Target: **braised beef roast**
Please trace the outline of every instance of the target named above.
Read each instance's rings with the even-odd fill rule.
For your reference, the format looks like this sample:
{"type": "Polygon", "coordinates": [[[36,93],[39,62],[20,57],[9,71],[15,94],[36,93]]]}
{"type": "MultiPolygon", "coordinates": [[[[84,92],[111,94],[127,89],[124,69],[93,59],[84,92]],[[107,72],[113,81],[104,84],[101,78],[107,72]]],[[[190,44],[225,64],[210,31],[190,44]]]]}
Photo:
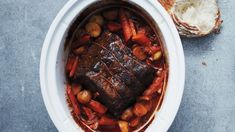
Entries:
{"type": "Polygon", "coordinates": [[[96,98],[108,108],[110,113],[117,117],[128,107],[135,102],[136,97],[138,97],[152,82],[155,76],[156,71],[151,67],[137,59],[132,55],[131,51],[122,41],[118,35],[108,32],[104,32],[91,46],[86,54],[82,55],[80,60],[79,65],[76,70],[75,77],[75,81],[85,86],[85,87],[93,92],[96,92],[100,95],[96,98]]]}

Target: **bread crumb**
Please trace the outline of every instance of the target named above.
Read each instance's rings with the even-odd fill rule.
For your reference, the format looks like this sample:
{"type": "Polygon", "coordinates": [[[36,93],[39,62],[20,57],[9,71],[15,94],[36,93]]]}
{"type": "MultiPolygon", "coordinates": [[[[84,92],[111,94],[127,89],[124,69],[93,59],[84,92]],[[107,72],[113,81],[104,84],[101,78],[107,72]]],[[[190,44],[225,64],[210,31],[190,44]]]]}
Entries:
{"type": "Polygon", "coordinates": [[[207,66],[207,63],[203,61],[202,64],[202,65],[207,66]]]}

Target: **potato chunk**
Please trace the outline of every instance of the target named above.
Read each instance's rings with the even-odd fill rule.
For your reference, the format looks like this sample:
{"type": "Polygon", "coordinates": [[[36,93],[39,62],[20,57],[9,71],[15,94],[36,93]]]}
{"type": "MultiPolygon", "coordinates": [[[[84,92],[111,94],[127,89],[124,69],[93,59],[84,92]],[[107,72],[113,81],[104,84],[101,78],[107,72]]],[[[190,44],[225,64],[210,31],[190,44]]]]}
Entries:
{"type": "Polygon", "coordinates": [[[101,32],[101,28],[98,24],[93,22],[88,22],[90,23],[86,24],[85,28],[88,33],[93,37],[98,37],[99,36],[101,32]]]}

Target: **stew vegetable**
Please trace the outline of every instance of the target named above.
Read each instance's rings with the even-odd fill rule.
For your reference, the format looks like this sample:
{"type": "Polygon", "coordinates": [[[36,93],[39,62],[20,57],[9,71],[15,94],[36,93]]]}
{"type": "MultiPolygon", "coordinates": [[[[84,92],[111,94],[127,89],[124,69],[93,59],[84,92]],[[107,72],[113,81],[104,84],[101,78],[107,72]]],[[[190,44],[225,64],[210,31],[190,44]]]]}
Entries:
{"type": "Polygon", "coordinates": [[[159,109],[165,90],[165,84],[167,80],[168,70],[165,56],[161,42],[158,35],[148,23],[143,18],[132,11],[124,8],[113,8],[101,11],[87,18],[84,23],[71,33],[73,37],[68,37],[67,42],[71,42],[70,49],[65,69],[67,80],[66,89],[67,99],[75,121],[86,131],[96,130],[99,131],[117,131],[126,132],[136,130],[145,124],[151,118],[154,111],[159,109]]]}

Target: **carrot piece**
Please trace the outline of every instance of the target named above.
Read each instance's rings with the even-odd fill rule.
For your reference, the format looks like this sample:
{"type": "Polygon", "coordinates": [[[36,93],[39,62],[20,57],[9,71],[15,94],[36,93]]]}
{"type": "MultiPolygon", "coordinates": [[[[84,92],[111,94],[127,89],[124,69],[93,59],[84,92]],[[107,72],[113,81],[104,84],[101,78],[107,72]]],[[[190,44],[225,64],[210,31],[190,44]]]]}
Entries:
{"type": "Polygon", "coordinates": [[[75,59],[74,57],[69,57],[67,61],[66,67],[66,71],[69,72],[71,71],[73,63],[74,63],[75,59]]]}
{"type": "Polygon", "coordinates": [[[83,108],[82,106],[83,112],[84,110],[86,117],[87,115],[88,120],[91,120],[95,118],[95,115],[90,108],[84,106],[83,108]]]}
{"type": "Polygon", "coordinates": [[[146,34],[146,29],[143,27],[142,27],[138,29],[137,34],[146,34]]]}
{"type": "Polygon", "coordinates": [[[148,57],[147,56],[144,52],[144,51],[140,46],[136,46],[133,50],[133,54],[140,60],[144,60],[148,57]]]}
{"type": "Polygon", "coordinates": [[[73,84],[72,87],[72,88],[74,95],[76,95],[80,92],[82,88],[81,85],[77,84],[73,84]]]}
{"type": "Polygon", "coordinates": [[[73,64],[69,74],[69,77],[72,77],[74,74],[78,65],[78,58],[77,56],[73,64]]]}
{"type": "Polygon", "coordinates": [[[133,108],[133,112],[137,117],[141,117],[147,114],[148,110],[145,105],[144,105],[141,103],[136,103],[133,108]]]}
{"type": "Polygon", "coordinates": [[[153,106],[153,102],[151,101],[153,100],[149,101],[145,103],[144,104],[144,105],[147,109],[149,112],[153,106]]]}
{"type": "Polygon", "coordinates": [[[104,117],[103,115],[99,121],[99,125],[116,125],[117,123],[118,122],[114,120],[104,115],[104,117]]]}
{"type": "Polygon", "coordinates": [[[152,96],[140,96],[138,99],[138,100],[143,101],[150,101],[152,98],[152,96]]]}
{"type": "Polygon", "coordinates": [[[131,127],[135,127],[140,123],[140,119],[142,118],[138,117],[135,117],[137,118],[132,119],[129,124],[131,127]]]}
{"type": "Polygon", "coordinates": [[[144,46],[151,46],[151,42],[149,38],[144,34],[140,33],[139,33],[134,36],[132,38],[133,41],[138,43],[144,46]]]}
{"type": "Polygon", "coordinates": [[[76,41],[72,43],[72,48],[76,48],[82,45],[83,45],[87,44],[90,40],[91,36],[86,34],[87,35],[84,35],[79,38],[78,37],[78,41],[77,39],[76,41]]]}
{"type": "Polygon", "coordinates": [[[85,35],[83,36],[79,39],[81,44],[85,44],[89,42],[90,38],[90,35],[85,35]]]}
{"type": "Polygon", "coordinates": [[[161,47],[159,46],[151,46],[149,47],[145,47],[145,51],[150,54],[151,54],[151,55],[156,53],[157,52],[161,50],[161,47]]]}
{"type": "Polygon", "coordinates": [[[122,28],[120,24],[118,23],[113,22],[109,22],[107,25],[107,28],[112,32],[117,32],[118,31],[122,28]]]}
{"type": "Polygon", "coordinates": [[[101,113],[99,114],[103,114],[106,113],[107,109],[106,107],[97,101],[93,100],[91,100],[88,105],[90,108],[96,112],[101,113]]]}
{"type": "Polygon", "coordinates": [[[85,46],[80,46],[82,47],[79,47],[73,50],[73,51],[76,55],[80,55],[85,53],[86,51],[86,50],[85,46]]]}
{"type": "Polygon", "coordinates": [[[129,41],[127,40],[130,40],[132,36],[132,30],[131,30],[129,22],[127,17],[123,9],[120,9],[119,15],[122,27],[124,38],[126,43],[127,42],[129,41]]]}
{"type": "Polygon", "coordinates": [[[161,47],[159,46],[151,46],[150,48],[153,54],[156,53],[156,52],[161,50],[161,47]]]}
{"type": "Polygon", "coordinates": [[[135,26],[132,20],[133,19],[129,19],[129,23],[132,33],[133,37],[134,36],[136,35],[136,31],[135,26]]]}
{"type": "Polygon", "coordinates": [[[145,63],[146,61],[146,64],[151,66],[152,65],[152,61],[150,59],[146,59],[145,63]]]}
{"type": "Polygon", "coordinates": [[[66,87],[67,94],[69,98],[69,99],[71,102],[73,109],[74,112],[76,116],[79,116],[81,112],[80,111],[79,105],[72,90],[71,85],[67,84],[66,87]]]}
{"type": "Polygon", "coordinates": [[[143,95],[145,96],[149,96],[158,91],[161,87],[159,86],[163,86],[161,84],[163,83],[163,79],[165,79],[161,76],[156,78],[155,78],[152,84],[145,90],[143,95]]]}

